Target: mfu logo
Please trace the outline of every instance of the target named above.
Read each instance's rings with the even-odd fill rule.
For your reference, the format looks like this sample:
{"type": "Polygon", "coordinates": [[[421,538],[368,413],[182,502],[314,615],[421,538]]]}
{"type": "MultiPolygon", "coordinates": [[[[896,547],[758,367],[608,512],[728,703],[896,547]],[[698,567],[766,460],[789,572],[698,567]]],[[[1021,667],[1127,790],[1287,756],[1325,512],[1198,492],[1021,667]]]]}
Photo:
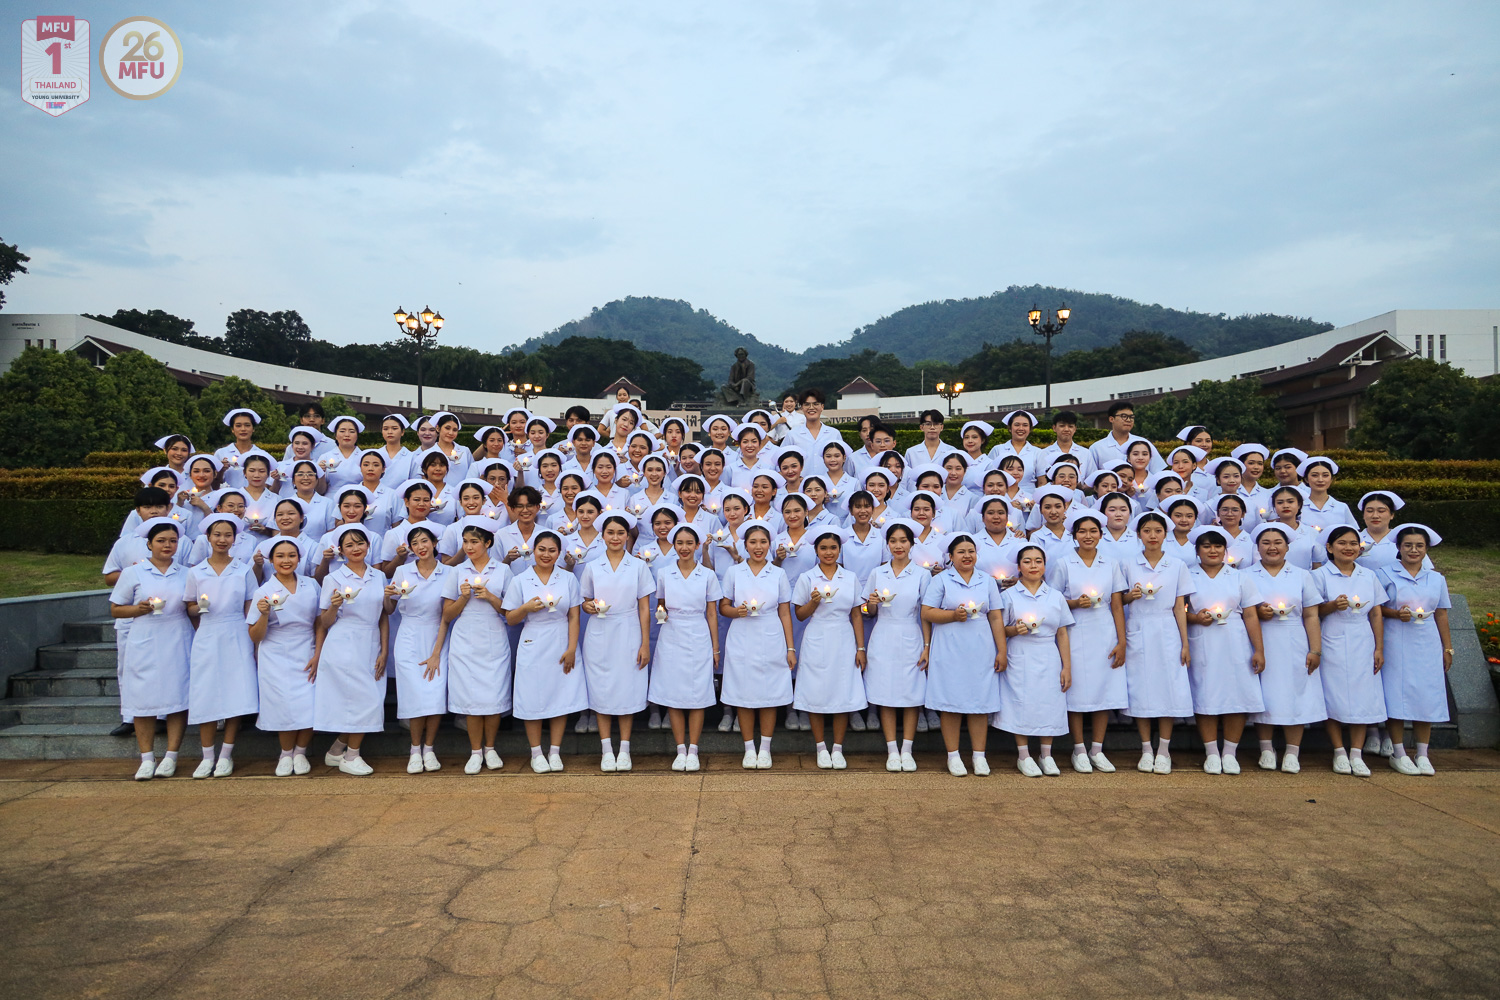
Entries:
{"type": "Polygon", "coordinates": [[[70,16],[41,16],[22,22],[22,99],[34,107],[56,117],[88,101],[90,81],[90,26],[87,20],[70,16]]]}
{"type": "Polygon", "coordinates": [[[180,40],[165,23],[150,17],[135,17],[119,22],[106,33],[99,48],[99,65],[106,82],[120,95],[135,100],[146,100],[162,95],[174,85],[181,71],[183,56],[180,40]]]}

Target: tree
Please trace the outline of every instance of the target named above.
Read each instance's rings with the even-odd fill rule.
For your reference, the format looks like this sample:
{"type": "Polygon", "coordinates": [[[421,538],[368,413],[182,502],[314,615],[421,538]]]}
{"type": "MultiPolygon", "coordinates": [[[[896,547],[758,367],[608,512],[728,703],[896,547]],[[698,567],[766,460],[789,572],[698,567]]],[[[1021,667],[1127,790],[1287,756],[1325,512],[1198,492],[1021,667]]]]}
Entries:
{"type": "Polygon", "coordinates": [[[1500,459],[1500,380],[1491,379],[1476,379],[1472,398],[1459,420],[1466,446],[1464,457],[1479,459],[1500,459]]]}
{"type": "Polygon", "coordinates": [[[1350,444],[1357,448],[1383,451],[1395,458],[1441,459],[1463,457],[1473,432],[1466,418],[1476,393],[1477,382],[1450,365],[1417,357],[1389,363],[1383,368],[1380,379],[1365,394],[1350,444]]]}
{"type": "Polygon", "coordinates": [[[258,442],[284,443],[292,423],[283,406],[250,381],[235,376],[231,376],[204,389],[198,398],[198,406],[207,424],[207,434],[210,444],[216,447],[232,440],[232,434],[222,421],[223,416],[231,409],[247,407],[256,411],[263,419],[257,428],[253,439],[258,442]]]}
{"type": "Polygon", "coordinates": [[[1261,394],[1261,384],[1258,379],[1237,379],[1224,381],[1201,380],[1183,398],[1171,395],[1136,408],[1136,432],[1153,440],[1171,440],[1183,426],[1195,424],[1208,427],[1217,439],[1260,442],[1274,448],[1285,440],[1285,421],[1274,400],[1261,394]]]}
{"type": "Polygon", "coordinates": [[[176,316],[159,309],[152,309],[147,311],[119,309],[111,316],[83,314],[89,318],[123,329],[181,345],[225,354],[225,345],[223,339],[205,336],[195,332],[193,321],[176,316]]]}
{"type": "Polygon", "coordinates": [[[311,331],[295,309],[270,313],[249,309],[241,309],[227,317],[224,344],[226,352],[234,356],[273,364],[297,367],[301,351],[311,343],[311,331]]]}
{"type": "MultiPolygon", "coordinates": [[[[702,366],[693,360],[661,352],[641,349],[628,341],[596,337],[571,336],[556,344],[539,346],[529,357],[532,363],[541,363],[549,374],[541,381],[549,394],[596,399],[606,384],[623,375],[639,386],[652,405],[665,406],[676,399],[704,399],[712,394],[714,385],[702,377],[702,366]]],[[[501,357],[513,365],[524,365],[528,356],[518,351],[501,357]]]]}
{"type": "Polygon", "coordinates": [[[338,394],[324,396],[320,402],[323,410],[325,421],[329,421],[338,416],[351,416],[358,417],[358,413],[349,403],[345,396],[338,394]]]}
{"type": "Polygon", "coordinates": [[[28,346],[0,378],[0,467],[76,467],[89,451],[118,450],[124,441],[119,429],[121,405],[112,380],[77,354],[28,346]]]}
{"type": "Polygon", "coordinates": [[[119,427],[125,449],[149,449],[157,439],[168,433],[185,433],[198,447],[206,446],[209,438],[207,423],[203,420],[196,400],[178,384],[163,364],[143,352],[130,350],[109,358],[103,371],[112,381],[121,404],[119,427]]]}
{"type": "MultiPolygon", "coordinates": [[[[32,258],[20,252],[17,245],[9,245],[0,240],[0,285],[8,285],[17,274],[24,274],[29,272],[24,264],[32,258]]],[[[3,290],[0,290],[0,308],[4,308],[5,298],[3,290]]]]}

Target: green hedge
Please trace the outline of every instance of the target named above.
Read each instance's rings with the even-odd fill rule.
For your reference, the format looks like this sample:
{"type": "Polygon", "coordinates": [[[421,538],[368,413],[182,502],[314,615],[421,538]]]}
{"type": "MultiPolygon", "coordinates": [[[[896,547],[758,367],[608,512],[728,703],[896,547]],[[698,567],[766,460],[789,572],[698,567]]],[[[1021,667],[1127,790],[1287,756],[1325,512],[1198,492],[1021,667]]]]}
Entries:
{"type": "Polygon", "coordinates": [[[127,473],[122,475],[76,475],[77,470],[61,470],[59,474],[33,477],[0,477],[0,500],[22,502],[90,501],[129,502],[141,485],[137,475],[127,473]]]}
{"type": "Polygon", "coordinates": [[[1466,547],[1492,546],[1495,542],[1495,525],[1500,522],[1500,500],[1463,500],[1433,501],[1417,500],[1408,502],[1397,515],[1397,523],[1416,522],[1426,524],[1442,535],[1444,544],[1466,547]]]}
{"type": "Polygon", "coordinates": [[[107,555],[132,507],[130,500],[79,499],[75,500],[22,500],[6,502],[6,516],[0,520],[0,549],[18,549],[87,554],[107,555]]]}
{"type": "Polygon", "coordinates": [[[1409,505],[1414,501],[1437,502],[1462,501],[1500,501],[1500,481],[1487,480],[1437,479],[1384,479],[1363,481],[1351,479],[1336,481],[1329,493],[1352,506],[1366,493],[1377,490],[1388,490],[1397,494],[1409,505]]]}
{"type": "Polygon", "coordinates": [[[1378,481],[1413,480],[1445,480],[1500,481],[1500,461],[1447,461],[1401,460],[1382,457],[1378,459],[1341,459],[1331,455],[1340,467],[1340,480],[1378,481]]]}

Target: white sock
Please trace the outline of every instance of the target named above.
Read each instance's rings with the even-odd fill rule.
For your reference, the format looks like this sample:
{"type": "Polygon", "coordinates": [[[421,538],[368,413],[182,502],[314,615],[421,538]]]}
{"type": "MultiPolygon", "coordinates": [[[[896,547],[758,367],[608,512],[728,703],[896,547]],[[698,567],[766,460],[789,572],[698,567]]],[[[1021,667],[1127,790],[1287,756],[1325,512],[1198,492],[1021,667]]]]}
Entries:
{"type": "Polygon", "coordinates": [[[203,759],[210,762],[213,762],[215,758],[215,749],[213,745],[209,745],[202,748],[203,759]]]}
{"type": "Polygon", "coordinates": [[[1040,754],[1043,759],[1052,758],[1052,744],[1048,743],[1044,743],[1040,745],[1040,754]]]}
{"type": "Polygon", "coordinates": [[[279,759],[285,759],[293,757],[295,751],[288,749],[279,751],[279,759]]]}
{"type": "Polygon", "coordinates": [[[699,747],[695,744],[690,744],[687,751],[688,755],[695,757],[699,755],[699,747]]]}
{"type": "MultiPolygon", "coordinates": [[[[471,752],[471,758],[481,757],[483,753],[482,749],[473,749],[471,752]]],[[[413,755],[420,755],[420,751],[414,747],[413,750],[413,755]]]]}
{"type": "Polygon", "coordinates": [[[530,748],[533,759],[545,757],[544,751],[540,745],[535,745],[530,748]]]}
{"type": "Polygon", "coordinates": [[[296,755],[306,756],[308,748],[307,746],[298,746],[294,748],[293,754],[296,755]]]}
{"type": "Polygon", "coordinates": [[[1348,751],[1342,746],[1336,746],[1334,749],[1335,758],[1344,757],[1348,758],[1348,751]]]}
{"type": "Polygon", "coordinates": [[[747,754],[755,753],[755,743],[754,739],[744,740],[744,749],[747,754]]]}
{"type": "Polygon", "coordinates": [[[221,745],[219,755],[220,759],[232,758],[232,755],[234,744],[226,742],[221,745]]]}
{"type": "Polygon", "coordinates": [[[172,750],[167,750],[164,755],[164,759],[173,761],[175,763],[178,758],[178,751],[172,750]]]}
{"type": "Polygon", "coordinates": [[[329,755],[342,756],[347,745],[341,740],[335,740],[333,744],[330,746],[329,755]]]}
{"type": "Polygon", "coordinates": [[[623,754],[628,754],[630,751],[630,740],[621,740],[619,746],[619,752],[623,754]]]}
{"type": "Polygon", "coordinates": [[[886,744],[888,755],[894,755],[898,754],[898,745],[896,741],[887,741],[886,744]]]}
{"type": "MultiPolygon", "coordinates": [[[[1205,743],[1205,752],[1207,756],[1221,756],[1221,752],[1218,740],[1213,740],[1205,743]]],[[[1226,751],[1228,746],[1226,742],[1226,751]]]]}
{"type": "Polygon", "coordinates": [[[1428,756],[1429,744],[1418,742],[1416,745],[1416,751],[1415,755],[1418,757],[1424,757],[1428,756]]]}
{"type": "Polygon", "coordinates": [[[764,753],[769,753],[771,748],[771,736],[762,736],[760,743],[760,751],[764,753]]]}
{"type": "Polygon", "coordinates": [[[1102,742],[1092,742],[1090,745],[1090,756],[1102,753],[1103,747],[1102,742]]]}
{"type": "Polygon", "coordinates": [[[1300,746],[1291,744],[1288,744],[1285,749],[1285,755],[1295,760],[1299,759],[1300,750],[1300,746]]]}
{"type": "Polygon", "coordinates": [[[1223,740],[1223,756],[1229,758],[1234,758],[1237,752],[1238,744],[1227,740],[1223,740]]]}
{"type": "Polygon", "coordinates": [[[1029,745],[1021,745],[1017,747],[1017,752],[1018,760],[1027,760],[1031,758],[1031,753],[1029,745]]]}
{"type": "MultiPolygon", "coordinates": [[[[420,745],[410,745],[410,756],[415,757],[420,757],[422,754],[422,749],[420,745]]],[[[290,752],[283,751],[284,755],[290,755],[290,752]]]]}
{"type": "Polygon", "coordinates": [[[343,754],[343,760],[350,762],[360,759],[360,752],[358,748],[348,747],[343,754]]]}
{"type": "Polygon", "coordinates": [[[1142,754],[1149,754],[1153,753],[1153,744],[1149,739],[1142,742],[1142,754]]]}
{"type": "Polygon", "coordinates": [[[1087,747],[1082,743],[1075,743],[1074,746],[1072,755],[1074,758],[1083,757],[1087,757],[1088,753],[1087,747]]]}
{"type": "Polygon", "coordinates": [[[1259,750],[1263,753],[1274,749],[1273,741],[1270,739],[1263,739],[1259,740],[1259,750]]]}
{"type": "Polygon", "coordinates": [[[1397,758],[1403,758],[1407,756],[1407,752],[1404,743],[1393,743],[1393,756],[1397,758]]]}
{"type": "Polygon", "coordinates": [[[560,755],[560,745],[550,745],[549,750],[549,756],[556,755],[560,755]]]}
{"type": "Polygon", "coordinates": [[[838,743],[834,743],[832,747],[832,752],[842,753],[842,744],[838,743]]]}
{"type": "Polygon", "coordinates": [[[960,755],[959,751],[952,751],[948,753],[948,760],[951,762],[960,759],[960,755]]]}
{"type": "Polygon", "coordinates": [[[827,748],[825,742],[821,741],[817,741],[815,745],[815,749],[820,752],[826,752],[827,748]]]}
{"type": "Polygon", "coordinates": [[[685,755],[687,749],[685,744],[677,744],[677,755],[685,755]]]}
{"type": "Polygon", "coordinates": [[[612,739],[602,738],[601,741],[601,750],[602,754],[613,754],[612,739]]]}
{"type": "MultiPolygon", "coordinates": [[[[421,749],[424,754],[433,752],[433,746],[424,744],[421,749]]],[[[493,747],[488,747],[485,749],[493,749],[493,747]]]]}
{"type": "Polygon", "coordinates": [[[154,751],[149,751],[147,752],[142,752],[140,755],[142,761],[145,762],[149,761],[154,763],[155,761],[154,751]]]}
{"type": "Polygon", "coordinates": [[[901,752],[905,754],[911,752],[913,744],[913,740],[903,740],[901,746],[901,752]]]}
{"type": "MultiPolygon", "coordinates": [[[[1357,746],[1349,748],[1348,754],[1352,760],[1361,761],[1363,752],[1362,747],[1357,746]]],[[[1339,753],[1343,752],[1342,748],[1340,748],[1339,753]]]]}
{"type": "Polygon", "coordinates": [[[974,761],[977,761],[986,759],[986,752],[981,750],[972,751],[971,756],[974,761]]]}

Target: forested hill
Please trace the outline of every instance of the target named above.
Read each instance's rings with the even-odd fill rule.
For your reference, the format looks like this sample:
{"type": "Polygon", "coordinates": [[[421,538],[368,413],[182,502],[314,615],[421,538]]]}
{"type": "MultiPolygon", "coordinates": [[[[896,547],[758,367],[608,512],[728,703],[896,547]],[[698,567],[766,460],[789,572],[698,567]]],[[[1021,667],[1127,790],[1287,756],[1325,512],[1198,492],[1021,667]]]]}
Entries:
{"type": "Polygon", "coordinates": [[[1208,359],[1309,336],[1333,327],[1310,319],[1264,314],[1235,317],[1179,310],[1110,295],[1042,286],[1014,286],[982,298],[936,301],[906,307],[856,331],[848,340],[835,345],[821,345],[808,351],[808,359],[843,356],[864,349],[894,354],[908,364],[927,359],[955,362],[972,354],[984,343],[1005,343],[1017,339],[1033,340],[1026,313],[1035,304],[1049,318],[1059,306],[1066,305],[1073,311],[1065,333],[1056,343],[1061,350],[1079,350],[1113,345],[1128,331],[1156,331],[1179,339],[1208,359]]]}
{"type": "Polygon", "coordinates": [[[1003,344],[1016,339],[1033,340],[1025,315],[1034,303],[1049,316],[1061,304],[1074,310],[1065,334],[1057,341],[1056,350],[1082,350],[1113,345],[1128,331],[1156,331],[1181,340],[1205,359],[1240,352],[1316,334],[1332,325],[1304,318],[1264,314],[1235,317],[1179,310],[1110,295],[1042,286],[1013,286],[980,298],[928,302],[907,307],[857,330],[846,340],[814,346],[798,354],[761,340],[682,300],[631,296],[593,309],[590,315],[519,345],[528,352],[573,336],[602,337],[631,341],[643,349],[685,356],[703,365],[705,375],[716,384],[724,381],[736,347],[745,346],[757,365],[759,383],[767,392],[790,384],[805,365],[821,358],[842,358],[867,349],[894,354],[908,365],[922,360],[957,362],[972,355],[986,343],[1003,344]]]}
{"type": "Polygon", "coordinates": [[[702,365],[705,376],[717,386],[726,381],[736,348],[744,346],[757,366],[757,380],[765,392],[789,383],[806,362],[802,355],[762,341],[741,331],[703,309],[695,309],[687,302],[654,297],[630,296],[593,309],[588,317],[569,322],[549,333],[529,339],[519,347],[528,354],[545,345],[557,344],[570,337],[598,337],[630,341],[642,349],[684,356],[702,365]]]}

